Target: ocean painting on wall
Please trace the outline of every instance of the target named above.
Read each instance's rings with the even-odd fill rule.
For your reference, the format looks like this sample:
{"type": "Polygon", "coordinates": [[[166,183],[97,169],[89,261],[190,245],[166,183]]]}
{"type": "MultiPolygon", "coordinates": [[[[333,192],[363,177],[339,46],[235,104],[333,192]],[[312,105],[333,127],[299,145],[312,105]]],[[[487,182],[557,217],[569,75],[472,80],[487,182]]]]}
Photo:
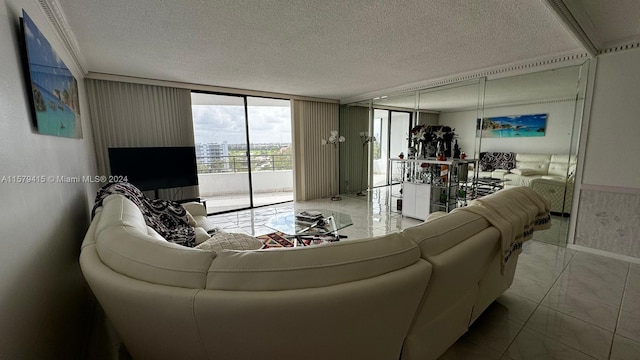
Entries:
{"type": "Polygon", "coordinates": [[[78,85],[75,78],[40,31],[23,9],[22,25],[28,65],[28,74],[30,79],[32,99],[32,109],[35,116],[35,124],[39,133],[49,135],[74,138],[82,138],[78,92],[78,85]]]}
{"type": "MultiPolygon", "coordinates": [[[[482,138],[500,138],[523,137],[540,137],[545,136],[547,119],[547,114],[533,114],[529,115],[521,115],[484,118],[482,122],[482,138]]],[[[477,121],[477,136],[480,136],[480,118],[477,121]]]]}

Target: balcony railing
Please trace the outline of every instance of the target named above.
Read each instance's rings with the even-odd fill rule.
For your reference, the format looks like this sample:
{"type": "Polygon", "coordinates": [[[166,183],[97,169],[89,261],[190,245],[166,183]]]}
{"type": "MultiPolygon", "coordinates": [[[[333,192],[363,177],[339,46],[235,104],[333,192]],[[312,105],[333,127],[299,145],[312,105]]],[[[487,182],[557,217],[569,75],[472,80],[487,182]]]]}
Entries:
{"type": "MultiPolygon", "coordinates": [[[[200,156],[196,157],[198,170],[198,174],[215,173],[229,173],[248,172],[248,161],[247,156],[241,156],[231,155],[229,156],[200,156]]],[[[292,156],[289,154],[268,155],[252,154],[251,159],[252,166],[251,171],[267,171],[292,170],[292,156]]]]}

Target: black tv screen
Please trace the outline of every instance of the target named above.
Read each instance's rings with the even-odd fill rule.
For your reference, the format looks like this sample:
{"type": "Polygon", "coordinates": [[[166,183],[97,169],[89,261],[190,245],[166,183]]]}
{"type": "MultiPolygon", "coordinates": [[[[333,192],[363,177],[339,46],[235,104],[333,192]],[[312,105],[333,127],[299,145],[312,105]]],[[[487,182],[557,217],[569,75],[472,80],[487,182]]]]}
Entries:
{"type": "Polygon", "coordinates": [[[144,191],[198,185],[195,147],[125,147],[121,148],[108,148],[111,176],[126,176],[129,183],[144,191]]]}

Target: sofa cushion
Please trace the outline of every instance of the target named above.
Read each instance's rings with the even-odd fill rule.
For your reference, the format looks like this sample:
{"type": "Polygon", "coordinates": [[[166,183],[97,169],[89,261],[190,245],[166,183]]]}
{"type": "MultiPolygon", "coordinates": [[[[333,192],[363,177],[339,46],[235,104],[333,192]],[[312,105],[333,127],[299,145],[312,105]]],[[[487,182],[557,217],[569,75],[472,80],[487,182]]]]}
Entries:
{"type": "Polygon", "coordinates": [[[197,245],[198,245],[211,238],[211,234],[207,233],[203,228],[199,227],[194,227],[194,231],[196,236],[195,243],[197,245]]]}
{"type": "Polygon", "coordinates": [[[515,168],[520,169],[524,168],[529,169],[534,169],[540,171],[540,174],[547,174],[548,172],[550,160],[551,155],[545,154],[537,154],[521,153],[517,153],[516,156],[516,164],[515,168]]]}
{"type": "Polygon", "coordinates": [[[429,222],[441,217],[442,217],[448,214],[447,212],[442,211],[438,211],[436,212],[431,212],[427,217],[425,220],[425,222],[429,222]]]}
{"type": "Polygon", "coordinates": [[[194,218],[196,222],[196,227],[198,227],[202,228],[208,233],[211,235],[219,231],[219,229],[216,225],[214,221],[206,216],[196,215],[195,214],[194,218]]]}
{"type": "Polygon", "coordinates": [[[422,257],[427,258],[431,256],[437,255],[453,247],[490,226],[489,221],[478,215],[465,212],[459,212],[455,213],[450,213],[445,216],[439,217],[415,226],[404,229],[402,233],[414,242],[420,247],[422,257]]]}
{"type": "Polygon", "coordinates": [[[188,212],[185,214],[187,215],[188,223],[189,226],[194,227],[197,225],[195,218],[188,212]]]}
{"type": "Polygon", "coordinates": [[[255,250],[260,249],[264,245],[261,241],[250,235],[242,233],[229,233],[220,231],[212,236],[207,240],[195,247],[197,248],[210,251],[235,250],[255,250]]]}
{"type": "Polygon", "coordinates": [[[551,155],[551,162],[550,162],[548,174],[551,175],[568,178],[572,177],[573,173],[575,172],[576,158],[575,156],[563,155],[551,155]]]}
{"type": "MultiPolygon", "coordinates": [[[[96,228],[96,237],[98,237],[103,230],[113,226],[126,226],[146,234],[149,233],[149,228],[146,223],[144,217],[138,207],[130,201],[124,201],[127,199],[120,195],[113,194],[104,198],[102,203],[100,220],[96,228]]],[[[158,234],[159,238],[164,239],[158,234]]],[[[152,231],[157,234],[156,230],[152,231]]]]}
{"type": "Polygon", "coordinates": [[[527,175],[529,176],[518,175],[514,173],[509,174],[505,175],[504,179],[509,180],[505,183],[505,187],[526,186],[524,187],[530,186],[532,180],[542,177],[544,175],[527,175]]]}
{"type": "Polygon", "coordinates": [[[189,248],[167,241],[163,238],[151,232],[144,222],[140,220],[141,214],[137,206],[132,202],[121,195],[111,195],[104,199],[96,234],[96,250],[102,262],[114,271],[132,278],[157,284],[190,288],[203,288],[206,282],[207,271],[216,253],[189,248]]]}
{"type": "Polygon", "coordinates": [[[512,168],[511,173],[518,175],[525,176],[538,175],[542,175],[544,174],[541,169],[540,169],[520,168],[518,169],[513,169],[512,168]]]}
{"type": "Polygon", "coordinates": [[[207,289],[251,291],[262,291],[313,288],[348,283],[374,277],[407,267],[420,261],[420,251],[415,243],[398,233],[394,233],[384,236],[367,239],[335,242],[322,246],[276,248],[252,251],[220,251],[211,266],[207,280],[207,289]]]}
{"type": "Polygon", "coordinates": [[[176,202],[160,199],[150,199],[146,197],[142,191],[130,183],[124,182],[109,183],[100,188],[96,196],[95,203],[92,212],[93,215],[98,207],[102,207],[104,199],[112,195],[119,195],[126,198],[138,207],[146,223],[159,233],[162,237],[168,241],[191,247],[195,246],[195,234],[192,227],[188,225],[187,211],[183,206],[176,202]]]}

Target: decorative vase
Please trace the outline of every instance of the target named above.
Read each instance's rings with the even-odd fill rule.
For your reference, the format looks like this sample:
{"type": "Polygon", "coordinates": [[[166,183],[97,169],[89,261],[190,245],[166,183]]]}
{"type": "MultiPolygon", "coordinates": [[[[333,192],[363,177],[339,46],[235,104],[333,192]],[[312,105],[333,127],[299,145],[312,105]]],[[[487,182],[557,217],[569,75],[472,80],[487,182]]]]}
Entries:
{"type": "Polygon", "coordinates": [[[451,140],[444,140],[443,143],[443,148],[442,150],[445,157],[452,157],[452,151],[451,140]]]}
{"type": "Polygon", "coordinates": [[[459,159],[461,154],[460,149],[457,140],[455,140],[455,142],[453,150],[453,157],[457,159],[458,157],[459,159]]]}

